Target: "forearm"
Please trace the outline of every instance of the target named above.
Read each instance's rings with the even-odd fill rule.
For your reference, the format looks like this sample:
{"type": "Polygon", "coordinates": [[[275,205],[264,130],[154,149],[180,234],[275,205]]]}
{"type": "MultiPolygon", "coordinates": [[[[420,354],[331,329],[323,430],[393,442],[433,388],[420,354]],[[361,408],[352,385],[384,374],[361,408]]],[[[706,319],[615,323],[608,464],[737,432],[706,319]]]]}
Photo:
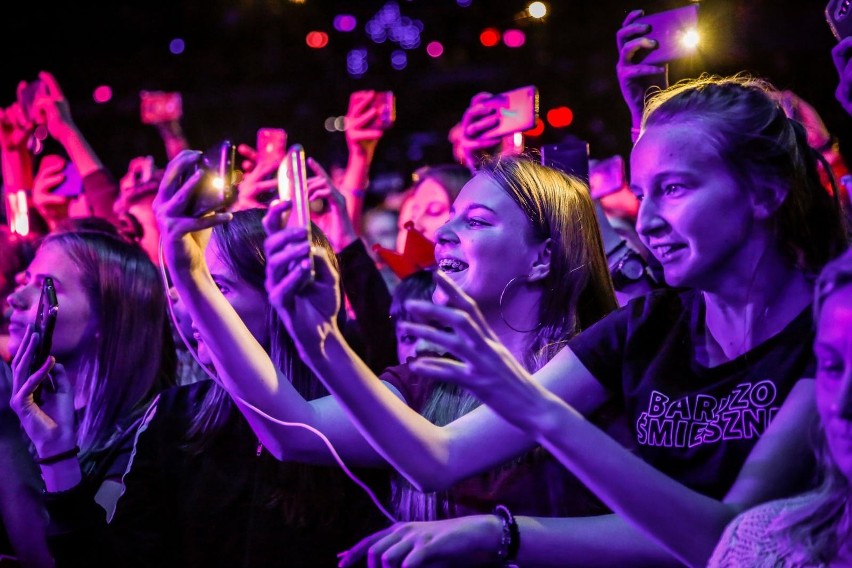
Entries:
{"type": "Polygon", "coordinates": [[[172,159],[182,151],[190,149],[188,142],[181,127],[179,122],[175,121],[167,123],[162,123],[157,125],[157,129],[164,143],[168,160],[172,159]]]}
{"type": "Polygon", "coordinates": [[[364,193],[369,184],[369,172],[375,149],[365,149],[357,145],[350,149],[346,168],[343,179],[340,184],[339,189],[346,199],[347,210],[356,233],[360,233],[361,228],[360,223],[363,209],[364,193]]]}
{"type": "Polygon", "coordinates": [[[575,518],[542,518],[516,517],[520,535],[520,545],[517,562],[520,566],[536,568],[606,568],[617,566],[626,568],[679,566],[683,565],[651,541],[615,515],[575,518]]]}
{"type": "Polygon", "coordinates": [[[82,178],[91,173],[104,168],[102,163],[88,142],[83,136],[76,125],[70,125],[59,140],[67,152],[69,157],[77,168],[82,178]]]}
{"type": "Polygon", "coordinates": [[[627,450],[559,399],[549,395],[538,405],[530,408],[530,420],[526,426],[536,439],[569,469],[613,511],[674,556],[690,566],[704,566],[727,523],[738,513],[737,508],[693,491],[657,470],[627,450]]]}

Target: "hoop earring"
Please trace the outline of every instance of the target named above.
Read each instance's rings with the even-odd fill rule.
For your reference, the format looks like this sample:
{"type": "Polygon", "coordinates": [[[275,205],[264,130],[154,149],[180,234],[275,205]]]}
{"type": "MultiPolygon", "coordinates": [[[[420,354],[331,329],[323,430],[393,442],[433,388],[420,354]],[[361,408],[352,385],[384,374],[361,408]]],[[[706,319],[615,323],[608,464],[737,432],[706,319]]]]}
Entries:
{"type": "Polygon", "coordinates": [[[521,330],[511,325],[505,317],[503,311],[503,301],[508,289],[514,282],[520,278],[529,279],[528,275],[519,275],[509,280],[504,287],[500,295],[498,304],[500,317],[504,324],[512,330],[519,333],[529,333],[538,330],[543,325],[540,321],[534,328],[527,330],[521,330]]]}

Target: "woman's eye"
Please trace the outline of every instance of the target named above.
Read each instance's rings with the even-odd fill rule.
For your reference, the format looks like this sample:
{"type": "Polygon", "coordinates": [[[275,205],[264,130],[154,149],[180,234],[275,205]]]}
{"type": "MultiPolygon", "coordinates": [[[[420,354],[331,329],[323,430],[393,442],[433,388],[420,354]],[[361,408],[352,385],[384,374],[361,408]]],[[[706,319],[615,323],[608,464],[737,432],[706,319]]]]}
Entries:
{"type": "Polygon", "coordinates": [[[821,374],[826,375],[840,375],[843,371],[843,365],[838,360],[820,360],[818,363],[818,370],[821,374]]]}
{"type": "Polygon", "coordinates": [[[489,225],[485,221],[479,218],[476,218],[472,217],[467,219],[467,221],[468,225],[473,227],[484,226],[489,225]]]}
{"type": "Polygon", "coordinates": [[[679,184],[668,184],[663,187],[663,195],[674,195],[678,193],[682,190],[683,186],[679,184]]]}
{"type": "Polygon", "coordinates": [[[433,202],[428,205],[424,213],[430,216],[438,216],[442,215],[446,213],[446,206],[440,203],[433,202]]]}
{"type": "Polygon", "coordinates": [[[216,283],[217,287],[221,293],[226,294],[230,292],[230,289],[225,285],[221,283],[218,282],[216,283]]]}

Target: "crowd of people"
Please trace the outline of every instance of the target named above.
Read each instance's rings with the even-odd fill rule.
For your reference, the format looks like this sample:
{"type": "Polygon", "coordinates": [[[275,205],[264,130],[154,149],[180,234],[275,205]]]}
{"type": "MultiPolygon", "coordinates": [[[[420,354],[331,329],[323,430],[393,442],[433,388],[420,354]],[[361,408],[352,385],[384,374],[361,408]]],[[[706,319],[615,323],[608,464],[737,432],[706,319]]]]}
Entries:
{"type": "MultiPolygon", "coordinates": [[[[135,158],[120,182],[107,171],[78,127],[56,77],[43,71],[36,86],[21,84],[16,101],[0,112],[0,149],[9,226],[0,232],[0,294],[7,305],[0,365],[0,555],[22,566],[573,566],[852,567],[852,252],[848,251],[852,210],[839,146],[810,104],[758,77],[705,75],[668,86],[666,67],[643,64],[638,54],[656,49],[638,11],[630,13],[617,34],[619,84],[633,121],[629,179],[603,191],[602,174],[579,178],[489,134],[498,121],[485,93],[475,96],[451,137],[458,163],[423,166],[406,192],[366,209],[371,166],[384,130],[371,91],[355,93],[347,113],[348,162],[332,172],[308,158],[311,226],[298,223],[297,202],[279,196],[283,154],[240,146],[242,175],[217,179],[236,196],[225,205],[198,206],[215,185],[208,156],[192,149],[175,121],[159,124],[170,162],[159,172],[150,158],[135,158]],[[60,143],[66,156],[40,156],[38,131],[60,143]],[[49,288],[56,291],[55,328],[43,323],[49,288]],[[73,170],[79,178],[79,192],[59,191],[73,170]]],[[[831,53],[838,72],[837,101],[852,116],[852,38],[845,38],[831,53]]]]}

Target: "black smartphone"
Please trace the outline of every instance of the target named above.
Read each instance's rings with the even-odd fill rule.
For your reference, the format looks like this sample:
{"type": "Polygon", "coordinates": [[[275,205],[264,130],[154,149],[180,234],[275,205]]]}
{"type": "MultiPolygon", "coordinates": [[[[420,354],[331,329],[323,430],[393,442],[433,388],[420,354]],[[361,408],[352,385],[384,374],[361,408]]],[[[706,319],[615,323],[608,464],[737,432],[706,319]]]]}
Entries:
{"type": "Polygon", "coordinates": [[[825,12],[826,18],[829,26],[838,41],[848,36],[852,35],[852,17],[849,16],[852,11],[852,0],[831,0],[826,7],[825,12]]]}
{"type": "Polygon", "coordinates": [[[212,212],[223,212],[229,209],[235,202],[237,198],[236,173],[235,169],[236,155],[236,148],[234,144],[226,140],[204,155],[199,162],[198,167],[204,170],[204,174],[194,189],[187,205],[187,215],[194,217],[200,217],[212,212]]]}
{"type": "Polygon", "coordinates": [[[691,55],[697,46],[698,42],[698,4],[692,4],[684,7],[648,15],[635,19],[634,24],[645,24],[651,27],[646,37],[657,42],[657,48],[649,51],[645,50],[641,51],[638,58],[641,64],[658,65],[670,62],[691,55]]]}
{"type": "Polygon", "coordinates": [[[34,106],[34,102],[38,95],[42,93],[45,89],[44,82],[40,79],[35,79],[27,84],[21,93],[19,101],[26,118],[35,123],[34,106]]]}
{"type": "Polygon", "coordinates": [[[560,144],[550,145],[543,145],[540,150],[542,164],[562,171],[582,180],[585,184],[589,184],[589,143],[574,137],[569,137],[560,144]]]}
{"type": "MultiPolygon", "coordinates": [[[[52,340],[59,308],[55,287],[52,278],[45,277],[43,283],[35,321],[34,332],[38,334],[38,342],[30,364],[29,375],[33,374],[43,366],[50,354],[52,344],[52,340]]],[[[50,392],[55,392],[55,385],[50,377],[41,383],[50,392]]]]}

